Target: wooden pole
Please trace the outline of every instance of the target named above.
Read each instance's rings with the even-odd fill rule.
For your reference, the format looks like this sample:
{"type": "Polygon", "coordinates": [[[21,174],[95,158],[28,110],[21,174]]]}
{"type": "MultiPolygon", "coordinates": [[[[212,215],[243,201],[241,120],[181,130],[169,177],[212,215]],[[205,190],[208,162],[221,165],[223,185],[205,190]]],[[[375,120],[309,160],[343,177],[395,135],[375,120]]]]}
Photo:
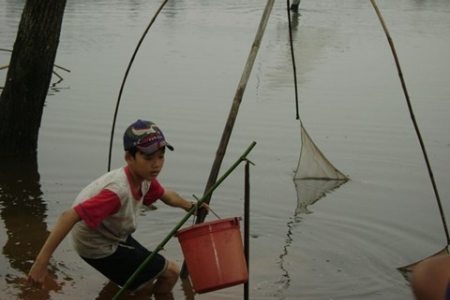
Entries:
{"type": "MultiPolygon", "coordinates": [[[[245,180],[244,213],[244,249],[247,266],[248,273],[250,273],[250,267],[249,263],[250,259],[250,205],[250,164],[251,162],[247,160],[245,167],[245,180]]],[[[249,300],[249,278],[244,284],[244,300],[249,300]]]]}
{"type": "Polygon", "coordinates": [[[389,33],[388,29],[380,12],[377,5],[376,6],[375,0],[370,0],[376,12],[380,22],[383,28],[392,52],[394,58],[401,84],[413,124],[421,147],[433,189],[437,202],[447,241],[448,246],[450,243],[450,237],[442,205],[431,167],[423,140],[415,117],[408,93],[398,57],[395,49],[393,41],[389,33]]]}
{"type": "MultiPolygon", "coordinates": [[[[210,174],[205,190],[208,190],[215,182],[218,176],[220,169],[231,135],[233,128],[247,83],[258,51],[260,46],[263,35],[275,0],[268,0],[257,32],[240,81],[237,89],[227,121],[222,136],[210,174]]],[[[204,208],[200,208],[197,218],[196,223],[197,224],[203,223],[207,212],[204,208]]],[[[188,271],[184,262],[181,272],[181,277],[184,278],[188,276],[188,271]]],[[[204,201],[209,204],[211,199],[211,195],[204,201]]]]}
{"type": "MultiPolygon", "coordinates": [[[[292,30],[292,26],[290,10],[291,5],[290,4],[290,0],[287,0],[287,11],[289,34],[290,50],[293,69],[293,74],[295,93],[296,114],[296,120],[300,120],[299,112],[298,95],[298,91],[297,76],[295,59],[293,41],[292,30]]],[[[297,1],[297,7],[300,2],[301,1],[297,1]]]]}
{"type": "Polygon", "coordinates": [[[124,89],[125,84],[130,70],[141,45],[147,34],[149,30],[155,21],[157,17],[164,7],[169,0],[163,0],[163,1],[146,28],[137,45],[134,51],[130,60],[124,76],[122,82],[119,93],[114,113],[112,126],[111,130],[108,157],[107,171],[109,172],[111,170],[112,150],[114,134],[115,126],[122,94],[124,89]]]}

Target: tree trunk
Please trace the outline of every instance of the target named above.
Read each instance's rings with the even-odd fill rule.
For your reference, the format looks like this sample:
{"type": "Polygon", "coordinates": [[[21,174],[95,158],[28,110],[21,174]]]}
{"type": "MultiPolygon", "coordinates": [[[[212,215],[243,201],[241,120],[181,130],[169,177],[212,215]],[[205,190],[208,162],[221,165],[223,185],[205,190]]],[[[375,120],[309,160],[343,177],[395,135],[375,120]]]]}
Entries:
{"type": "Polygon", "coordinates": [[[58,47],[66,0],[26,0],[12,54],[4,88],[0,98],[0,155],[8,155],[17,156],[37,153],[38,136],[45,102],[51,80],[53,67],[58,47]]]}

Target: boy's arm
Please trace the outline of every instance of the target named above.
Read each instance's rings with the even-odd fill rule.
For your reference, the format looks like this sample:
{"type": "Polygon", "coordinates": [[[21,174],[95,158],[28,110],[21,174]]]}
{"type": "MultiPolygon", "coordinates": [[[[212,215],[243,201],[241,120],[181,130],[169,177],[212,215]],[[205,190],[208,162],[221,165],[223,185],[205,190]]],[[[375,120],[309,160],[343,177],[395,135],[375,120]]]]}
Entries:
{"type": "Polygon", "coordinates": [[[73,208],[64,212],[60,217],[54,227],[54,228],[47,239],[44,245],[37,256],[35,261],[28,275],[28,283],[35,287],[42,288],[47,274],[47,270],[49,261],[51,256],[55,250],[77,222],[81,220],[80,216],[76,212],[73,208]]]}
{"type": "MultiPolygon", "coordinates": [[[[193,204],[193,202],[189,201],[182,197],[176,192],[174,190],[166,189],[164,193],[161,197],[160,199],[167,205],[174,207],[179,207],[185,210],[185,211],[189,211],[191,208],[193,204]]],[[[207,209],[209,212],[209,208],[208,204],[204,203],[203,203],[201,207],[207,209]]]]}
{"type": "Polygon", "coordinates": [[[166,189],[164,193],[161,197],[160,199],[167,205],[174,207],[179,207],[187,211],[191,208],[192,203],[179,195],[178,193],[172,190],[168,189],[166,189]]]}

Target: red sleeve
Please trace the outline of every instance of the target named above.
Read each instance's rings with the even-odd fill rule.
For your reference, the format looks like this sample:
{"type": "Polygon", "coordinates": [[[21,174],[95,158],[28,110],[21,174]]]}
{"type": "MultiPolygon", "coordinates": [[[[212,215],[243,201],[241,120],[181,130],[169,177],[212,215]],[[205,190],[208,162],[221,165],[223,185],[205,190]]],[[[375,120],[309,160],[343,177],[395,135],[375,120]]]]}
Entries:
{"type": "Polygon", "coordinates": [[[161,198],[165,191],[163,187],[159,182],[158,180],[154,179],[151,183],[150,187],[148,191],[144,197],[143,204],[146,205],[150,205],[155,202],[160,198],[161,198]]]}
{"type": "Polygon", "coordinates": [[[117,212],[121,206],[120,200],[116,193],[115,193],[110,190],[105,189],[95,196],[75,206],[74,208],[81,218],[85,221],[89,228],[93,229],[97,227],[106,217],[113,214],[117,212]]]}

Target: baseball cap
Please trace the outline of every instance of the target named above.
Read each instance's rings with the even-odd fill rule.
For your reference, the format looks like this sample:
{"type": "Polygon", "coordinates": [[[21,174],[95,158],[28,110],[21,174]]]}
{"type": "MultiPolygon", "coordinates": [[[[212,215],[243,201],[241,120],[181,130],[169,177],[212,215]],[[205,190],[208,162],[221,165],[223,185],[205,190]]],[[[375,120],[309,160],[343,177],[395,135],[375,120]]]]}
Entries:
{"type": "Polygon", "coordinates": [[[126,151],[134,147],[136,147],[141,151],[146,154],[151,154],[164,146],[173,151],[174,150],[173,146],[166,141],[164,136],[162,132],[156,124],[150,121],[142,120],[140,119],[130,125],[126,130],[123,137],[124,149],[126,151]]]}

